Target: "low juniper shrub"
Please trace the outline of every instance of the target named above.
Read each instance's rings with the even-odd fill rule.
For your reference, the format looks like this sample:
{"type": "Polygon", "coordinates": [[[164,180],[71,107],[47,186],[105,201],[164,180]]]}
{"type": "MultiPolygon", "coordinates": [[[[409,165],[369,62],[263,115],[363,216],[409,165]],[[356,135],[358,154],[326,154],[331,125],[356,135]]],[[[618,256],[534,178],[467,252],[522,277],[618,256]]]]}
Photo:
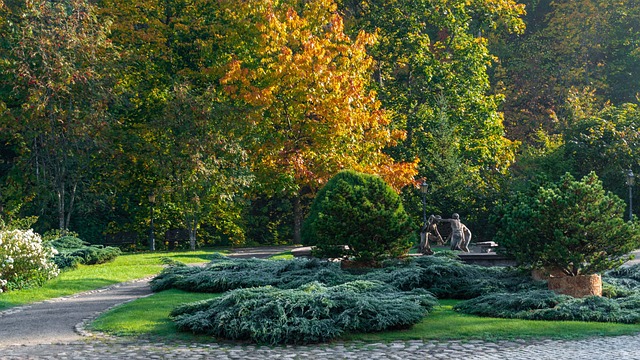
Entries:
{"type": "Polygon", "coordinates": [[[346,332],[368,332],[409,327],[418,322],[430,311],[437,302],[433,296],[424,290],[417,290],[410,292],[399,291],[386,284],[368,281],[356,281],[334,286],[328,286],[315,282],[293,289],[280,289],[270,286],[234,290],[214,299],[183,305],[175,309],[171,315],[180,330],[209,335],[231,340],[248,340],[263,344],[302,344],[324,342],[340,336],[346,332]]]}
{"type": "Polygon", "coordinates": [[[295,288],[311,282],[318,282],[329,286],[333,286],[356,280],[366,280],[383,282],[401,290],[425,289],[440,298],[451,298],[466,299],[488,293],[499,292],[510,292],[526,289],[540,288],[544,283],[534,282],[526,274],[507,268],[491,268],[468,265],[446,256],[437,256],[421,257],[413,261],[391,262],[387,267],[376,269],[360,274],[353,274],[343,271],[337,263],[312,259],[296,259],[288,261],[273,261],[257,259],[233,259],[222,257],[215,259],[205,268],[167,268],[152,281],[152,288],[155,292],[171,288],[195,292],[221,292],[234,289],[269,285],[283,289],[295,288]]]}
{"type": "Polygon", "coordinates": [[[99,264],[111,261],[121,254],[121,250],[116,247],[104,247],[100,245],[90,245],[77,237],[71,236],[65,236],[48,242],[49,246],[57,250],[58,254],[53,259],[54,263],[61,269],[69,269],[76,268],[78,264],[91,265],[99,264]]]}
{"type": "Polygon", "coordinates": [[[560,295],[550,291],[527,291],[529,292],[491,294],[482,296],[456,304],[454,310],[468,314],[491,317],[524,319],[529,320],[578,321],[633,323],[640,323],[640,306],[640,296],[636,294],[624,298],[612,299],[604,297],[592,296],[577,299],[567,295],[560,295]]]}
{"type": "Polygon", "coordinates": [[[280,288],[294,288],[315,281],[330,285],[335,285],[347,282],[354,279],[351,275],[341,272],[339,264],[313,259],[296,259],[285,261],[274,261],[258,259],[233,259],[222,257],[213,260],[205,268],[182,268],[170,267],[163,270],[157,277],[152,280],[151,285],[153,291],[160,291],[172,288],[195,292],[221,292],[236,289],[271,285],[280,288]]]}

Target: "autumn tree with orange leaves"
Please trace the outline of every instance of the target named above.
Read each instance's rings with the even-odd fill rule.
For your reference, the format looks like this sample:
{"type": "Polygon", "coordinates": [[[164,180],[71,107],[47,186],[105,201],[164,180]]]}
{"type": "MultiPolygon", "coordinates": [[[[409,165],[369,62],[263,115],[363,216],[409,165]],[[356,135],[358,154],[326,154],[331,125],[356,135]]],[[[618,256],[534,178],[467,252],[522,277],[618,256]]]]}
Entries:
{"type": "Polygon", "coordinates": [[[292,198],[294,210],[294,242],[299,244],[302,219],[301,196],[306,193],[313,193],[338,171],[348,169],[380,175],[397,190],[412,182],[416,172],[416,161],[397,163],[383,151],[404,137],[404,131],[390,129],[390,115],[381,107],[375,92],[368,90],[373,61],[365,49],[376,41],[376,35],[362,32],[352,41],[344,32],[343,20],[336,12],[336,5],[330,2],[315,0],[302,4],[257,0],[230,3],[224,14],[235,19],[239,32],[231,36],[237,46],[228,64],[228,70],[221,80],[223,92],[238,110],[230,117],[229,122],[242,136],[251,154],[253,167],[258,184],[270,184],[271,191],[288,193],[292,198]],[[254,51],[246,51],[240,45],[255,45],[254,51]],[[243,41],[243,34],[250,37],[243,41]]]}

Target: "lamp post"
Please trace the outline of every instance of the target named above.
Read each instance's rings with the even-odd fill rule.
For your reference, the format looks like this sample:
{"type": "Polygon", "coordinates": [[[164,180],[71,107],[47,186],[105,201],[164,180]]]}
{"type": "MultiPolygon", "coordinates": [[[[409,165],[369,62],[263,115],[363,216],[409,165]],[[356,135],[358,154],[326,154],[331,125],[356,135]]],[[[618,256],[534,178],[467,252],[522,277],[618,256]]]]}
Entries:
{"type": "Polygon", "coordinates": [[[156,194],[153,193],[149,194],[148,198],[150,205],[150,221],[149,242],[149,248],[151,251],[155,251],[154,225],[154,213],[155,195],[156,194]]]}
{"type": "Polygon", "coordinates": [[[626,182],[629,188],[629,220],[631,221],[633,216],[632,207],[632,188],[635,182],[635,176],[632,171],[633,170],[629,169],[626,176],[627,177],[626,182]]]}
{"type": "Polygon", "coordinates": [[[423,181],[420,185],[420,190],[423,196],[422,195],[423,209],[423,223],[425,227],[427,223],[426,210],[426,194],[428,190],[428,185],[424,179],[423,181]]]}

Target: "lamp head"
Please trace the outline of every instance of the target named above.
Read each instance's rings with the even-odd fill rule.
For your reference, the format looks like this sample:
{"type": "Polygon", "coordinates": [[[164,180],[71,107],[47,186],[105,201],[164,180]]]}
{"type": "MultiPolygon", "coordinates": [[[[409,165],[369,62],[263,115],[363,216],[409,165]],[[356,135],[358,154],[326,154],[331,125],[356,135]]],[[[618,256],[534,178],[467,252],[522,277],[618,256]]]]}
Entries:
{"type": "Polygon", "coordinates": [[[420,191],[424,194],[426,194],[428,191],[428,185],[424,179],[420,185],[420,191]]]}

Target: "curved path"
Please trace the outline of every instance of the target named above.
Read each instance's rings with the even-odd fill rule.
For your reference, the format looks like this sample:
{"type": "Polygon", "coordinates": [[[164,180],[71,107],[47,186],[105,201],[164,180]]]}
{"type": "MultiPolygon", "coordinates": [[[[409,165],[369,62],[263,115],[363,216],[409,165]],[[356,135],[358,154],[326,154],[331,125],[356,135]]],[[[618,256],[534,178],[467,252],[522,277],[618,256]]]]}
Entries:
{"type": "MultiPolygon", "coordinates": [[[[595,338],[577,341],[510,341],[488,342],[483,341],[449,342],[425,341],[399,341],[388,343],[364,343],[360,342],[338,343],[304,346],[268,347],[219,343],[208,344],[175,342],[161,343],[138,339],[115,339],[88,337],[82,325],[115,305],[152,294],[148,285],[148,278],[140,281],[119,284],[106,288],[11,309],[0,313],[0,359],[184,359],[348,359],[554,359],[640,359],[640,335],[630,336],[595,338]]],[[[264,257],[291,249],[282,247],[237,249],[231,256],[242,257],[264,257]]]]}

